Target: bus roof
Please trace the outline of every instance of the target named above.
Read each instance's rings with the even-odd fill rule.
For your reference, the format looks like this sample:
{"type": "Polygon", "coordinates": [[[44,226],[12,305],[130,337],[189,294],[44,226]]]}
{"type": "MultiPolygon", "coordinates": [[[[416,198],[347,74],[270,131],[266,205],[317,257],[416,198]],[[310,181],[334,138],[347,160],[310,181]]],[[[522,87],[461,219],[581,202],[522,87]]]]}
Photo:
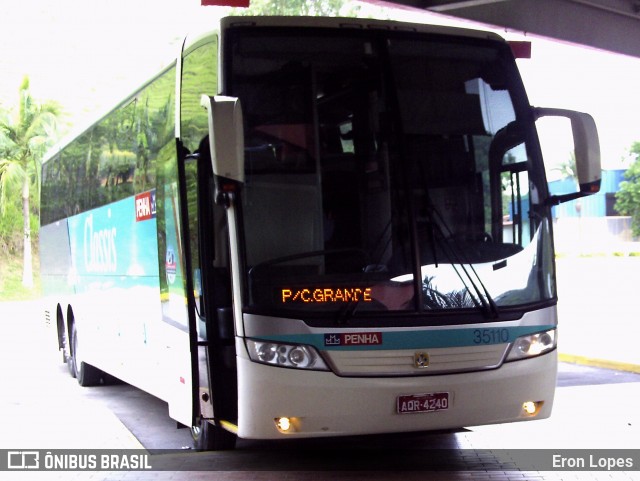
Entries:
{"type": "Polygon", "coordinates": [[[237,26],[274,27],[332,28],[364,30],[363,29],[415,32],[462,36],[474,38],[480,38],[504,41],[499,35],[491,32],[457,27],[443,26],[419,23],[403,22],[392,20],[382,20],[361,18],[337,17],[255,16],[239,17],[225,17],[221,19],[221,30],[237,26]]]}
{"type": "MultiPolygon", "coordinates": [[[[345,17],[314,17],[292,16],[229,16],[221,18],[219,30],[223,31],[235,27],[289,27],[363,30],[365,29],[429,33],[460,36],[474,38],[490,39],[498,41],[505,41],[502,37],[492,32],[458,27],[442,26],[421,23],[403,22],[392,20],[385,20],[345,17]]],[[[185,43],[185,49],[189,49],[198,43],[214,34],[219,29],[209,29],[188,36],[185,43]]]]}

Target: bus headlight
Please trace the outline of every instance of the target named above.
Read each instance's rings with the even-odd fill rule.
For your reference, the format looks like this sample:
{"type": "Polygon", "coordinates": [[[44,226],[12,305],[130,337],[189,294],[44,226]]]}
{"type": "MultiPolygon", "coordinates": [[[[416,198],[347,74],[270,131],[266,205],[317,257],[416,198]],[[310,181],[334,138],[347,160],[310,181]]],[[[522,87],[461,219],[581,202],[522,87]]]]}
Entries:
{"type": "Polygon", "coordinates": [[[555,349],[557,345],[556,329],[551,329],[551,330],[529,335],[519,337],[514,341],[506,358],[506,361],[511,361],[528,358],[540,355],[555,349]]]}
{"type": "Polygon", "coordinates": [[[250,359],[257,362],[282,367],[328,371],[328,368],[313,346],[301,345],[294,345],[275,342],[261,341],[247,339],[246,342],[250,359]]]}

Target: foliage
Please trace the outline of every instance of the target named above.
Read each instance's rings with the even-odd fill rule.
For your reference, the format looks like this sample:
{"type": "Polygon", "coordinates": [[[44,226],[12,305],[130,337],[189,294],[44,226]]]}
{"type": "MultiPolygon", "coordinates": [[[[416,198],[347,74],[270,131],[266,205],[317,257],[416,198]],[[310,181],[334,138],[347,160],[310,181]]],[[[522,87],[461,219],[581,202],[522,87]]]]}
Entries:
{"type": "MultiPolygon", "coordinates": [[[[2,226],[7,229],[9,224],[5,224],[4,217],[9,213],[15,217],[14,208],[21,199],[22,211],[23,272],[23,285],[29,287],[33,284],[31,250],[32,214],[37,215],[40,184],[40,161],[45,152],[57,138],[57,119],[61,108],[53,102],[39,103],[31,96],[29,78],[25,77],[19,89],[19,103],[13,110],[0,113],[0,214],[3,218],[2,226]]],[[[11,239],[16,232],[12,230],[8,232],[0,231],[7,248],[11,249],[16,242],[11,239]]]]}
{"type": "Polygon", "coordinates": [[[125,104],[114,110],[63,148],[60,154],[52,157],[43,167],[44,185],[42,193],[42,207],[41,220],[43,225],[102,205],[120,200],[153,187],[156,183],[156,162],[163,148],[169,144],[175,147],[175,140],[173,135],[174,83],[175,70],[171,69],[160,76],[143,90],[127,100],[125,104]]]}
{"type": "Polygon", "coordinates": [[[577,179],[577,172],[575,152],[572,151],[569,158],[565,161],[552,170],[558,171],[562,178],[566,178],[577,179]]]}
{"type": "Polygon", "coordinates": [[[22,225],[22,216],[20,202],[7,202],[4,209],[4,213],[0,215],[0,255],[16,255],[19,251],[22,245],[22,235],[21,231],[22,225]]]}
{"type": "MultiPolygon", "coordinates": [[[[40,277],[35,275],[33,288],[25,288],[22,284],[22,261],[19,256],[8,255],[0,251],[0,302],[11,301],[19,301],[35,299],[40,295],[40,277]]],[[[38,265],[38,258],[36,254],[34,257],[34,267],[37,273],[38,265]]],[[[21,239],[20,228],[17,234],[21,239]]]]}
{"type": "Polygon", "coordinates": [[[445,293],[438,291],[432,282],[434,277],[424,277],[422,289],[424,301],[424,307],[427,309],[463,308],[475,307],[476,305],[473,298],[467,289],[445,293]]]}
{"type": "Polygon", "coordinates": [[[347,0],[317,0],[313,1],[303,0],[251,0],[249,9],[238,9],[234,10],[234,15],[255,16],[325,16],[329,17],[336,16],[356,16],[359,7],[352,5],[347,0]]]}
{"type": "Polygon", "coordinates": [[[618,212],[623,215],[629,215],[632,219],[632,231],[634,236],[640,236],[640,142],[635,142],[630,149],[631,154],[635,156],[635,160],[626,172],[624,176],[626,180],[621,182],[619,191],[616,195],[616,202],[615,207],[618,212]]]}

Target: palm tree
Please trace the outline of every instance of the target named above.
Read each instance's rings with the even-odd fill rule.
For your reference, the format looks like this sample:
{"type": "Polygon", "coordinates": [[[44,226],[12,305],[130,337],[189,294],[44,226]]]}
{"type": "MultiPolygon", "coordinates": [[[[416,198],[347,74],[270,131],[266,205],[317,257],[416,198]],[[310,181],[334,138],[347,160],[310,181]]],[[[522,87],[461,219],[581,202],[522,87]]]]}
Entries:
{"type": "Polygon", "coordinates": [[[57,125],[56,120],[60,112],[60,107],[52,102],[39,103],[34,100],[30,91],[29,77],[25,77],[19,89],[19,106],[13,114],[7,114],[0,118],[0,213],[4,213],[11,198],[20,193],[22,200],[23,230],[23,275],[22,284],[26,287],[33,287],[33,279],[30,216],[31,211],[30,200],[31,189],[34,185],[39,195],[40,181],[40,162],[45,151],[57,138],[57,125]]]}
{"type": "Polygon", "coordinates": [[[427,309],[443,309],[466,308],[476,307],[478,304],[467,288],[457,291],[452,291],[448,293],[443,293],[437,290],[433,282],[434,277],[426,276],[423,281],[423,287],[422,285],[424,307],[427,309]]]}
{"type": "Polygon", "coordinates": [[[552,169],[559,172],[562,178],[568,178],[577,180],[577,172],[576,163],[575,152],[572,151],[569,158],[556,167],[552,169]]]}

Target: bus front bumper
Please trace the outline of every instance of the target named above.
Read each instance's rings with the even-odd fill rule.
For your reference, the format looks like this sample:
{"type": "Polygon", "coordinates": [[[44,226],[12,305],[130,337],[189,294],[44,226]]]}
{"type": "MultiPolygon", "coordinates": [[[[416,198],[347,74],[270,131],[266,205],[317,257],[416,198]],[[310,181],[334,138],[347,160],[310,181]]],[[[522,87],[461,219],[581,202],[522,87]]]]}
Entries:
{"type": "Polygon", "coordinates": [[[464,373],[431,376],[367,378],[339,377],[330,372],[308,371],[273,367],[238,358],[238,391],[239,395],[238,434],[243,439],[275,439],[287,437],[318,437],[435,430],[547,418],[551,413],[556,383],[557,363],[557,349],[547,354],[534,358],[506,363],[497,369],[464,373]],[[448,393],[446,408],[428,412],[398,413],[398,399],[430,393],[448,393]],[[530,402],[537,403],[535,413],[527,412],[523,405],[530,402]],[[290,423],[286,431],[276,426],[281,417],[290,423]]]}

